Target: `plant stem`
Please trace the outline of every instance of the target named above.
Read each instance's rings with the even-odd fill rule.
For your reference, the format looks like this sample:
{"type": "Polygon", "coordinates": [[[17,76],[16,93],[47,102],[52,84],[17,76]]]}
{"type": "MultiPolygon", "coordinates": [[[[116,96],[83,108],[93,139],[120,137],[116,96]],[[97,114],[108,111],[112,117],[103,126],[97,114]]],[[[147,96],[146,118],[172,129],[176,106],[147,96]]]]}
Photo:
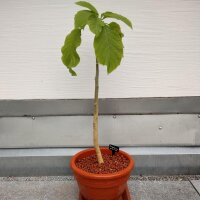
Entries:
{"type": "Polygon", "coordinates": [[[98,121],[99,105],[98,95],[99,91],[99,65],[97,59],[96,60],[96,68],[95,85],[95,90],[94,105],[93,122],[93,139],[95,150],[97,155],[98,163],[100,164],[104,162],[102,156],[99,146],[98,135],[98,121]]]}

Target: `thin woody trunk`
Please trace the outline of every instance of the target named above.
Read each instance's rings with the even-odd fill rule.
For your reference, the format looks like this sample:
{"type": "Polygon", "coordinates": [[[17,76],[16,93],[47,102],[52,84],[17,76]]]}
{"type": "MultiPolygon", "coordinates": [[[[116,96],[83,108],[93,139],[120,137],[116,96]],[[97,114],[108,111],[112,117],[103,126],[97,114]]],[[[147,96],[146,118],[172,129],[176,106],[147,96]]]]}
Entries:
{"type": "Polygon", "coordinates": [[[93,122],[93,141],[97,156],[98,162],[100,164],[104,162],[102,156],[99,146],[98,135],[98,120],[99,104],[98,98],[99,88],[99,65],[97,59],[96,60],[96,68],[95,85],[95,90],[94,105],[93,122]]]}

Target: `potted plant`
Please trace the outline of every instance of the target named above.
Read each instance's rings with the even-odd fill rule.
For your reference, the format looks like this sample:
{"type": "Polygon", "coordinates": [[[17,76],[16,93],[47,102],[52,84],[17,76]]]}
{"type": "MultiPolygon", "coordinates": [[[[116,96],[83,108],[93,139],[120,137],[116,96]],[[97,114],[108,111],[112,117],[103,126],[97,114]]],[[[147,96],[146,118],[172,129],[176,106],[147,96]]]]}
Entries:
{"type": "Polygon", "coordinates": [[[75,4],[87,8],[77,12],[74,18],[74,29],[67,35],[63,46],[61,50],[62,52],[62,61],[68,69],[72,76],[76,76],[74,69],[80,62],[80,58],[76,50],[81,45],[81,33],[87,24],[90,30],[94,35],[94,47],[96,58],[95,94],[94,99],[93,131],[93,136],[94,148],[81,151],[72,158],[70,164],[79,186],[80,194],[79,199],[92,200],[111,200],[130,199],[130,197],[127,186],[127,181],[134,166],[134,161],[127,153],[120,151],[113,156],[112,153],[108,148],[99,148],[98,135],[98,117],[99,107],[98,103],[99,81],[99,64],[106,65],[108,74],[114,70],[119,66],[123,56],[123,44],[122,39],[124,35],[121,31],[120,25],[115,22],[108,23],[104,20],[108,18],[114,18],[123,22],[131,28],[132,28],[132,23],[125,17],[116,13],[110,12],[105,12],[100,15],[94,6],[88,2],[80,1],[75,4]]]}

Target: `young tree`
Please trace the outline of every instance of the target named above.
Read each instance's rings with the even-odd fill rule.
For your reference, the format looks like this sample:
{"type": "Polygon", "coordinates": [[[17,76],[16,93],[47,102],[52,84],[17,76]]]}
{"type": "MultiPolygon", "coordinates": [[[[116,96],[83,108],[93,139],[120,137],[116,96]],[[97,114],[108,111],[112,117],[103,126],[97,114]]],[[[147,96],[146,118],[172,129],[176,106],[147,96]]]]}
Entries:
{"type": "Polygon", "coordinates": [[[80,58],[76,50],[80,46],[81,42],[81,30],[82,32],[87,24],[90,30],[94,35],[94,47],[96,58],[96,65],[95,88],[94,103],[93,126],[93,141],[97,156],[98,162],[99,164],[103,163],[102,155],[99,147],[98,136],[98,118],[99,106],[98,102],[99,84],[99,64],[107,66],[107,70],[108,74],[110,73],[120,65],[123,55],[123,46],[122,37],[124,36],[122,32],[119,24],[115,22],[107,23],[105,21],[106,18],[113,18],[119,20],[123,22],[131,28],[132,28],[132,24],[130,20],[123,16],[116,13],[110,12],[105,12],[100,15],[94,6],[88,2],[84,1],[80,1],[75,3],[78,5],[87,8],[86,10],[82,10],[77,12],[74,18],[74,29],[67,35],[65,40],[64,45],[61,50],[62,52],[62,60],[63,64],[67,67],[72,76],[76,76],[74,69],[80,62],[80,58]]]}

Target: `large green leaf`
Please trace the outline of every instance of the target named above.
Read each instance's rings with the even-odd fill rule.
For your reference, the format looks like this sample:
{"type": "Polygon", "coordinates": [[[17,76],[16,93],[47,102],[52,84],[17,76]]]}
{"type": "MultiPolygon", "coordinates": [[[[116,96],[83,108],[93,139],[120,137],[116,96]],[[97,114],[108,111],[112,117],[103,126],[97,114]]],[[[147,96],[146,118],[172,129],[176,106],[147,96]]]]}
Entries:
{"type": "Polygon", "coordinates": [[[94,13],[88,10],[82,10],[78,12],[77,12],[74,18],[74,24],[75,28],[82,28],[80,29],[84,28],[88,21],[88,18],[94,13]]]}
{"type": "Polygon", "coordinates": [[[85,7],[97,14],[98,14],[98,12],[94,6],[88,2],[84,1],[80,1],[75,3],[80,6],[85,7]]]}
{"type": "Polygon", "coordinates": [[[131,28],[132,28],[132,24],[130,20],[123,16],[116,13],[110,12],[109,13],[108,11],[103,13],[100,15],[104,18],[112,18],[123,21],[123,22],[129,26],[131,28]]]}
{"type": "Polygon", "coordinates": [[[95,52],[97,59],[100,64],[108,66],[107,67],[107,72],[110,73],[115,69],[116,69],[118,65],[120,65],[121,60],[123,56],[123,47],[122,38],[117,30],[112,28],[112,26],[107,25],[102,27],[102,30],[99,36],[95,36],[94,43],[95,52]]]}
{"type": "Polygon", "coordinates": [[[77,66],[80,61],[80,58],[76,50],[79,45],[80,47],[81,41],[81,30],[79,29],[73,29],[70,34],[68,34],[65,40],[64,45],[61,50],[62,54],[62,61],[64,65],[66,65],[70,72],[72,76],[75,76],[77,74],[71,69],[76,66],[77,66]]]}
{"type": "Polygon", "coordinates": [[[115,22],[111,22],[109,25],[112,29],[118,32],[121,37],[124,37],[124,35],[121,31],[120,25],[115,22]]]}
{"type": "Polygon", "coordinates": [[[102,21],[103,20],[94,15],[91,15],[88,20],[88,22],[87,22],[91,31],[97,36],[98,36],[101,31],[103,26],[105,26],[105,23],[102,21]]]}

